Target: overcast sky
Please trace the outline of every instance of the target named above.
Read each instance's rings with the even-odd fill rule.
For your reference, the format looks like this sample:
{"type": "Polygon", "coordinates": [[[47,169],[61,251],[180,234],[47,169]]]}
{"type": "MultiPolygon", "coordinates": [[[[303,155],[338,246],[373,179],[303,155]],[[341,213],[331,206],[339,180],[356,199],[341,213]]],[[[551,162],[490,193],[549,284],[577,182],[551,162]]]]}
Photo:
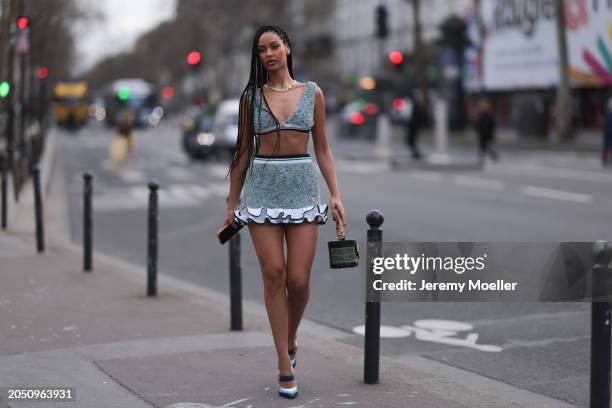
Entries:
{"type": "Polygon", "coordinates": [[[100,11],[105,18],[101,23],[90,23],[85,26],[80,26],[76,28],[77,50],[78,54],[76,72],[78,74],[90,67],[103,57],[130,49],[139,35],[156,26],[161,22],[174,17],[176,0],[78,0],[84,7],[100,11]]]}

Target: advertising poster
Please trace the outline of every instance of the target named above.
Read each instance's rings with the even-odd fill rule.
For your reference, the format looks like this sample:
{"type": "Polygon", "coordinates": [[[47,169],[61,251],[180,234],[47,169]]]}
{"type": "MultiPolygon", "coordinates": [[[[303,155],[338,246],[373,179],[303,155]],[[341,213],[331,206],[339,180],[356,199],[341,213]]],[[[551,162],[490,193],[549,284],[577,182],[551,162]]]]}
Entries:
{"type": "MultiPolygon", "coordinates": [[[[486,35],[484,46],[484,77],[485,87],[491,90],[541,88],[555,87],[559,79],[558,64],[559,58],[556,25],[555,0],[489,0],[482,3],[482,14],[486,35]]],[[[600,87],[612,84],[612,3],[601,0],[565,0],[566,30],[571,83],[575,87],[600,87]]]]}

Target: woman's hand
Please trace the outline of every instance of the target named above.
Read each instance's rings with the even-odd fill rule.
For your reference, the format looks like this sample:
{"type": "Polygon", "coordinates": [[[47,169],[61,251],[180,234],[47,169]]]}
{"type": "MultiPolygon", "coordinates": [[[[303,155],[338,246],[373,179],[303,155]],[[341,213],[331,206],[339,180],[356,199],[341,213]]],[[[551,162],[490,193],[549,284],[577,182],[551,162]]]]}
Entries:
{"type": "Polygon", "coordinates": [[[340,222],[344,225],[346,225],[346,217],[345,213],[344,208],[340,199],[338,196],[332,196],[330,200],[330,207],[332,211],[332,217],[336,223],[340,222]]]}
{"type": "Polygon", "coordinates": [[[234,223],[234,210],[236,210],[232,207],[228,207],[227,210],[225,219],[224,224],[230,224],[234,223]]]}

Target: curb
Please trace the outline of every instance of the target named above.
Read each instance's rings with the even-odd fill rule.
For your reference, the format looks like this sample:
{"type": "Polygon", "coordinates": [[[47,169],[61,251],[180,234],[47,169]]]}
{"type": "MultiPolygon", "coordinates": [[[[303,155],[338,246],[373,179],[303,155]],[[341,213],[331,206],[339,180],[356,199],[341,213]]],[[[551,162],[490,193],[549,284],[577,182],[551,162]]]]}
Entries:
{"type": "MultiPolygon", "coordinates": [[[[8,207],[7,231],[17,233],[35,233],[34,218],[31,213],[26,215],[26,211],[31,210],[34,203],[33,184],[32,177],[29,177],[24,184],[20,193],[19,202],[15,200],[12,177],[9,177],[8,189],[9,193],[8,207]]],[[[57,129],[51,126],[46,136],[45,147],[40,161],[37,167],[40,169],[41,187],[44,199],[48,196],[50,189],[50,184],[56,163],[56,135],[57,129]]]]}

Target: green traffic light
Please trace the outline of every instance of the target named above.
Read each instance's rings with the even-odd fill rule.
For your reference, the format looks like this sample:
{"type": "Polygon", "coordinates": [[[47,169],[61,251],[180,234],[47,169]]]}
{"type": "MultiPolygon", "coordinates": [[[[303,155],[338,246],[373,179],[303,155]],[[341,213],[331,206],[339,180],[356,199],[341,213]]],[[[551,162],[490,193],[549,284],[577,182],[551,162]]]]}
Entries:
{"type": "Polygon", "coordinates": [[[117,95],[119,99],[123,101],[127,100],[130,96],[130,89],[131,88],[123,86],[125,87],[121,87],[117,92],[117,95]]]}
{"type": "Polygon", "coordinates": [[[361,112],[365,108],[366,102],[367,101],[363,98],[358,98],[356,101],[358,108],[361,112]]]}
{"type": "Polygon", "coordinates": [[[8,82],[4,81],[0,82],[0,97],[4,98],[5,97],[9,94],[10,90],[10,86],[8,82]]]}

